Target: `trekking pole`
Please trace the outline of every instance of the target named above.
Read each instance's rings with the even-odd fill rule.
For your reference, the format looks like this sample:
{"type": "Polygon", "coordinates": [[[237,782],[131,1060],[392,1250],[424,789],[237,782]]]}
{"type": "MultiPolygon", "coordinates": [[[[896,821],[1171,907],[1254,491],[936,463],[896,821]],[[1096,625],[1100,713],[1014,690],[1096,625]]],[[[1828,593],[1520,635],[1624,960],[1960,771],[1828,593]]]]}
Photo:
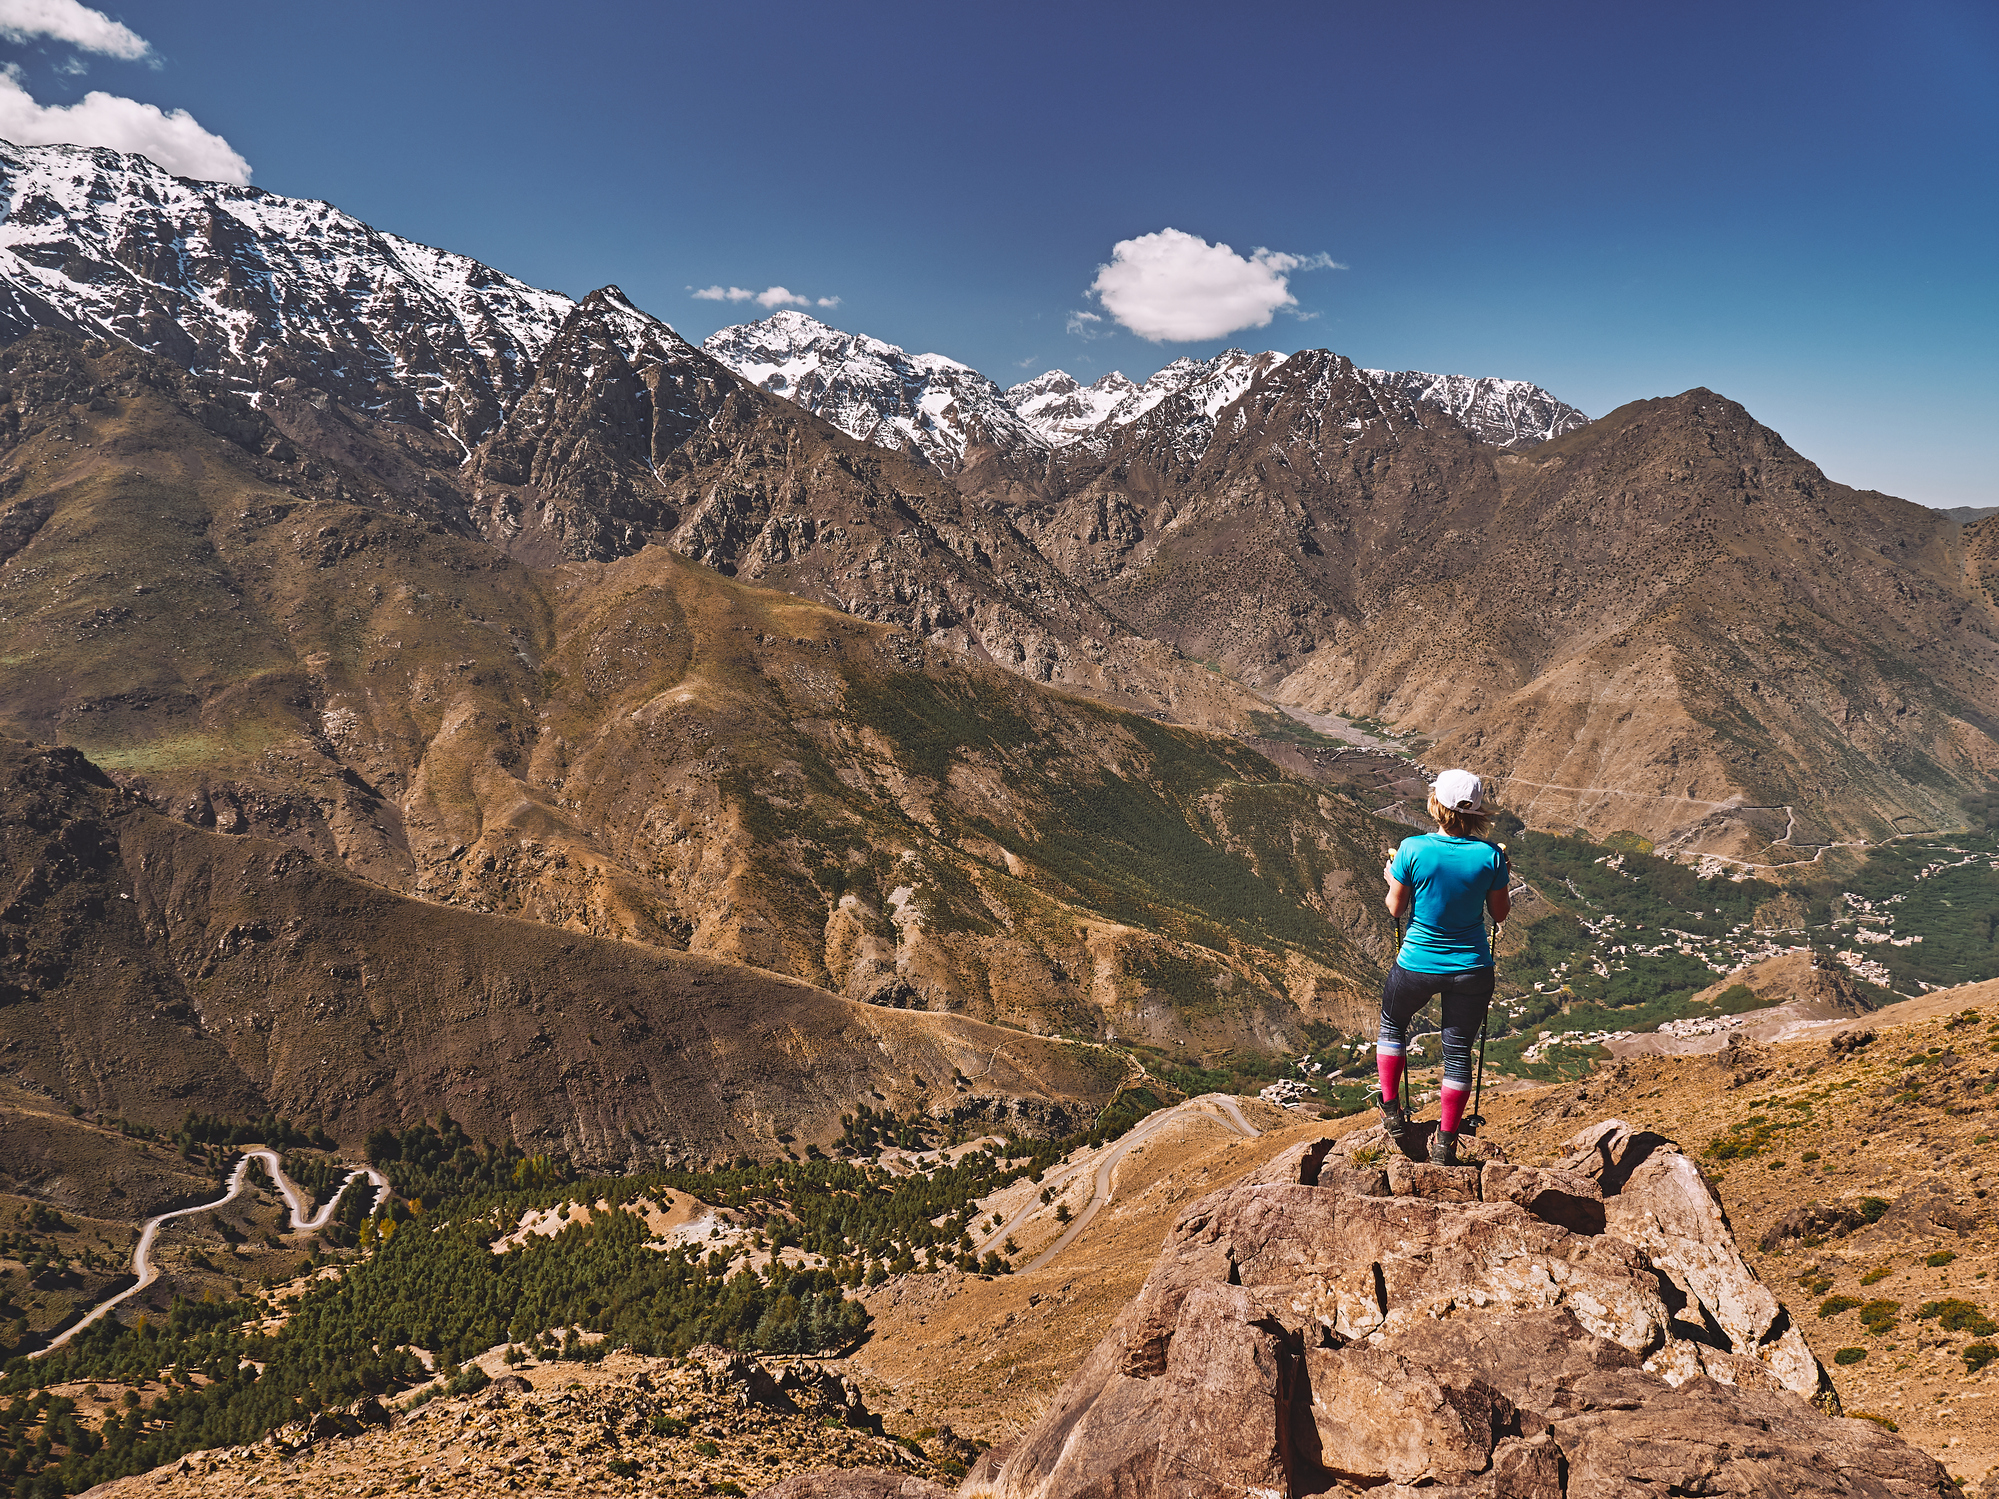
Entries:
{"type": "MultiPolygon", "coordinates": [[[[1474,1136],[1484,1122],[1482,1111],[1482,1085],[1491,1000],[1489,1000],[1478,1034],[1479,1054],[1475,1085],[1473,1109],[1470,1121],[1474,1136]]],[[[1495,968],[1495,989],[1498,947],[1504,924],[1495,922],[1491,939],[1495,968]]]]}
{"type": "MultiPolygon", "coordinates": [[[[1407,1115],[1407,1110],[1403,1103],[1407,1082],[1406,1058],[1404,1069],[1397,1082],[1397,1095],[1393,1103],[1407,1115]]],[[[1391,960],[1392,964],[1399,959],[1399,952],[1403,939],[1403,925],[1400,915],[1391,913],[1396,937],[1395,952],[1391,960]]]]}
{"type": "MultiPolygon", "coordinates": [[[[1482,1087],[1488,1024],[1482,1020],[1478,1035],[1479,1051],[1472,1113],[1470,1117],[1471,1133],[1475,1135],[1484,1122],[1482,1111],[1482,1087]]],[[[1487,1013],[1489,1018],[1489,1003],[1487,1013]]]]}

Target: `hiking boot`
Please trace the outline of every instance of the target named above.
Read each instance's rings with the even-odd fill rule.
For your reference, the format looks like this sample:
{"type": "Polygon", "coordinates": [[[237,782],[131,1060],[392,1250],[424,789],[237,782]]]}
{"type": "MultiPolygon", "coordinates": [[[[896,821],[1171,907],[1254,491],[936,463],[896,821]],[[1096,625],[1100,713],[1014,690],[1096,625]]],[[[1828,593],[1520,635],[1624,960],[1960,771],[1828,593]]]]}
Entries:
{"type": "Polygon", "coordinates": [[[1429,1142],[1428,1153],[1429,1160],[1432,1164],[1442,1166],[1455,1166],[1459,1164],[1457,1151],[1459,1132],[1446,1132],[1440,1128],[1434,1132],[1429,1142]]]}
{"type": "Polygon", "coordinates": [[[1401,1107],[1399,1101],[1386,1098],[1377,1093],[1376,1098],[1384,1131],[1390,1141],[1399,1146],[1406,1145],[1410,1132],[1410,1122],[1401,1107]]]}

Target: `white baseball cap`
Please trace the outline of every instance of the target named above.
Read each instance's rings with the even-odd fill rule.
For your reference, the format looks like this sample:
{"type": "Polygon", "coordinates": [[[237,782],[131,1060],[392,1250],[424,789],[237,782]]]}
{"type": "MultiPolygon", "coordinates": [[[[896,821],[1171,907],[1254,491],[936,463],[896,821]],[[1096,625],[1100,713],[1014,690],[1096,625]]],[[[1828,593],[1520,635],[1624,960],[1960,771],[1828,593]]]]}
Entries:
{"type": "Polygon", "coordinates": [[[1482,782],[1478,776],[1464,769],[1453,768],[1440,773],[1434,784],[1433,793],[1439,805],[1461,812],[1476,812],[1481,808],[1483,800],[1482,782]]]}

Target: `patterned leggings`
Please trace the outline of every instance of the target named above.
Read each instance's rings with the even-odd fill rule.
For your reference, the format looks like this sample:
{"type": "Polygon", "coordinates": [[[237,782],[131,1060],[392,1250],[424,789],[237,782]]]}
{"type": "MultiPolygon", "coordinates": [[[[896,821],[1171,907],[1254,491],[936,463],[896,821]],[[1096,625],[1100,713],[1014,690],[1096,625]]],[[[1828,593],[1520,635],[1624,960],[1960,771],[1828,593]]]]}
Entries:
{"type": "Polygon", "coordinates": [[[1469,1090],[1472,1080],[1472,1044],[1483,1023],[1495,990],[1496,968],[1487,967],[1450,974],[1413,974],[1397,964],[1391,967],[1384,986],[1376,1055],[1399,1058],[1404,1054],[1407,1025],[1433,998],[1441,993],[1445,1083],[1456,1089],[1469,1090]]]}

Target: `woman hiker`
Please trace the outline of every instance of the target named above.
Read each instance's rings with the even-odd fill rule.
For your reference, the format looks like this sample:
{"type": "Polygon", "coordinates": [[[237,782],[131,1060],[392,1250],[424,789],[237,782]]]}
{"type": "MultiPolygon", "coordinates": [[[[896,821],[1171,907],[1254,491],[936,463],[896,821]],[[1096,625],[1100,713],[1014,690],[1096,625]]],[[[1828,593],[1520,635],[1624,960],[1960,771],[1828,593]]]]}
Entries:
{"type": "Polygon", "coordinates": [[[1429,1159],[1435,1164],[1456,1165],[1459,1125],[1472,1084],[1472,1047],[1494,994],[1495,968],[1483,918],[1489,912],[1497,924],[1508,917],[1510,871],[1504,851],[1483,840],[1488,824],[1480,778],[1465,769],[1449,769],[1439,775],[1428,796],[1428,811],[1439,831],[1405,838],[1385,869],[1388,910],[1399,921],[1408,918],[1407,932],[1385,982],[1376,1052],[1384,1130],[1398,1146],[1407,1142],[1411,1126],[1400,1102],[1407,1026],[1432,997],[1441,994],[1444,1064],[1439,1125],[1429,1144],[1429,1159]]]}

